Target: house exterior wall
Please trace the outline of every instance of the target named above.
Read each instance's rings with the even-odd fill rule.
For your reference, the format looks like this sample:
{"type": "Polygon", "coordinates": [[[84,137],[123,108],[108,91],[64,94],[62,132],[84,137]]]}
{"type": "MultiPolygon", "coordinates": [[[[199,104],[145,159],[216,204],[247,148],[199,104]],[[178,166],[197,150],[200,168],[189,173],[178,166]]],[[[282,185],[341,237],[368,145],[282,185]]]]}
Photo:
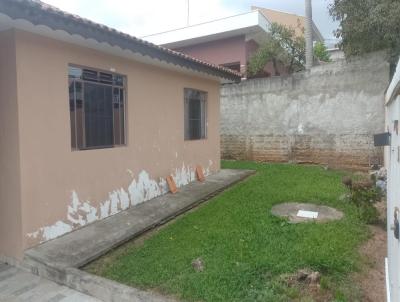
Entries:
{"type": "Polygon", "coordinates": [[[12,257],[16,255],[21,256],[22,246],[21,199],[20,193],[19,136],[16,71],[16,57],[14,36],[12,31],[0,32],[0,39],[1,43],[0,52],[0,168],[0,254],[8,257],[12,257]]]}
{"type": "Polygon", "coordinates": [[[21,31],[16,31],[15,36],[17,55],[17,70],[20,150],[22,226],[22,250],[59,236],[96,220],[101,219],[166,192],[165,177],[172,174],[179,186],[194,180],[194,167],[200,163],[209,174],[218,171],[220,154],[219,145],[219,82],[176,72],[117,57],[21,31]],[[106,70],[114,69],[127,77],[127,146],[106,149],[71,151],[68,79],[68,63],[106,70]],[[184,141],[184,91],[186,87],[208,91],[207,118],[207,139],[196,141],[184,141]]]}
{"type": "Polygon", "coordinates": [[[246,66],[247,57],[246,50],[246,44],[244,34],[239,36],[233,37],[225,39],[202,43],[190,46],[178,48],[173,50],[181,52],[193,57],[219,65],[230,63],[239,62],[242,68],[246,66]]]}

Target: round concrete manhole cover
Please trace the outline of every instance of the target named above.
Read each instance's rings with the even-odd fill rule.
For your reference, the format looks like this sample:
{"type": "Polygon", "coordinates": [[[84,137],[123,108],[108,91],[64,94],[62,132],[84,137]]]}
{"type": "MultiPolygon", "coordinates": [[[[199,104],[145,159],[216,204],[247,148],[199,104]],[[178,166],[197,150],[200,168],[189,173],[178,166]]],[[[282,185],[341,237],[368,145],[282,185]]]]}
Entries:
{"type": "Polygon", "coordinates": [[[285,203],[279,204],[273,207],[271,211],[273,215],[288,218],[290,223],[297,223],[313,221],[320,223],[341,219],[344,215],[342,212],[330,207],[308,203],[301,203],[291,202],[289,203],[285,203]]]}

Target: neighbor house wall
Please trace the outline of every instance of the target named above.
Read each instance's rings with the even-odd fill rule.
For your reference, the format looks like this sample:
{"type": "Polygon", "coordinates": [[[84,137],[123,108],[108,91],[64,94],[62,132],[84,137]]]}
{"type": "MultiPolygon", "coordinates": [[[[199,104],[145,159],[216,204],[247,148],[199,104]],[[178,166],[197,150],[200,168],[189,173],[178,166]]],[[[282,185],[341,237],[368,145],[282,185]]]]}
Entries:
{"type": "Polygon", "coordinates": [[[247,63],[247,58],[245,36],[241,35],[239,36],[233,37],[214,41],[201,43],[191,46],[176,48],[175,50],[196,58],[219,65],[237,62],[240,62],[241,66],[241,70],[243,71],[247,63]]]}
{"type": "Polygon", "coordinates": [[[21,152],[21,163],[23,222],[23,249],[58,236],[91,222],[108,216],[166,192],[165,176],[173,174],[179,187],[195,179],[194,169],[197,164],[202,165],[208,174],[220,169],[219,106],[220,85],[218,81],[202,78],[136,62],[24,32],[18,31],[16,35],[18,58],[17,65],[21,152]],[[115,69],[119,73],[127,76],[127,146],[106,149],[71,151],[68,79],[68,67],[69,63],[105,70],[115,69]],[[183,93],[185,86],[208,92],[207,115],[208,119],[207,140],[184,141],[184,97],[183,93]]]}
{"type": "Polygon", "coordinates": [[[20,178],[19,151],[19,137],[17,93],[16,70],[16,56],[14,35],[12,31],[0,32],[0,39],[1,43],[0,52],[0,168],[0,256],[13,257],[22,255],[22,234],[21,213],[20,178]]]}
{"type": "Polygon", "coordinates": [[[238,84],[224,85],[221,92],[221,123],[222,157],[226,159],[242,159],[272,162],[292,162],[324,164],[333,167],[356,169],[367,169],[371,163],[382,163],[382,150],[373,147],[373,134],[382,132],[384,123],[384,103],[383,96],[389,82],[389,68],[382,53],[349,62],[341,61],[313,68],[309,73],[300,73],[287,77],[248,80],[238,84]]]}

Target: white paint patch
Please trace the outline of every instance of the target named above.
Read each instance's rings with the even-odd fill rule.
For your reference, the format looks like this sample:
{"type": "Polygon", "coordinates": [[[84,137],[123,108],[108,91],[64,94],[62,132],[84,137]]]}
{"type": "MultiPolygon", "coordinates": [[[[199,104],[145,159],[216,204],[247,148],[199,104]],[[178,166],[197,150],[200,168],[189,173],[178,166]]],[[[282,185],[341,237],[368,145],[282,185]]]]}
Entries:
{"type": "Polygon", "coordinates": [[[33,238],[37,238],[40,234],[42,239],[41,243],[42,242],[56,238],[64,234],[72,231],[73,230],[72,226],[61,221],[57,221],[54,225],[41,228],[37,231],[32,233],[27,234],[28,237],[33,238]]]}
{"type": "Polygon", "coordinates": [[[161,194],[164,194],[168,192],[169,191],[167,182],[165,178],[160,178],[158,185],[159,185],[161,192],[161,194]]]}
{"type": "Polygon", "coordinates": [[[180,169],[178,167],[175,171],[175,175],[173,177],[177,187],[180,187],[186,185],[191,182],[195,180],[195,169],[191,167],[185,167],[184,163],[180,169]]]}
{"type": "MultiPolygon", "coordinates": [[[[99,203],[98,207],[92,206],[90,201],[81,201],[76,191],[72,191],[70,204],[67,209],[67,216],[64,221],[60,220],[52,225],[43,227],[34,232],[26,234],[30,238],[40,238],[40,243],[56,238],[73,230],[76,228],[84,226],[97,220],[106,218],[119,212],[164,194],[168,192],[168,186],[165,178],[160,178],[158,182],[150,178],[150,175],[144,170],[140,172],[137,179],[135,179],[132,170],[126,170],[134,178],[126,190],[123,188],[111,191],[108,195],[109,199],[99,203]]],[[[185,167],[182,163],[182,167],[175,170],[173,177],[178,188],[196,180],[195,172],[195,168],[190,166],[185,167]]],[[[209,176],[213,163],[210,159],[208,168],[203,169],[204,174],[209,176]]]]}
{"type": "Polygon", "coordinates": [[[58,237],[73,230],[72,226],[61,221],[59,221],[54,224],[54,225],[46,227],[43,228],[43,233],[42,235],[46,240],[50,240],[58,237]]]}
{"type": "Polygon", "coordinates": [[[118,193],[116,191],[112,191],[114,192],[109,193],[110,200],[111,202],[110,211],[109,215],[113,215],[117,213],[118,213],[118,206],[119,202],[118,193]]]}
{"type": "Polygon", "coordinates": [[[299,134],[304,134],[304,128],[303,124],[300,123],[298,126],[298,129],[297,130],[299,134]]]}
{"type": "Polygon", "coordinates": [[[207,168],[204,169],[203,167],[203,173],[205,176],[209,176],[211,174],[210,170],[213,164],[213,161],[211,160],[209,160],[209,164],[207,168]]]}
{"type": "Polygon", "coordinates": [[[131,205],[134,206],[143,202],[149,200],[158,196],[162,194],[160,187],[156,181],[152,180],[147,172],[143,170],[139,174],[139,176],[137,181],[134,179],[130,185],[129,184],[128,190],[130,197],[131,205]]]}
{"type": "Polygon", "coordinates": [[[130,206],[130,200],[129,195],[122,187],[118,192],[118,196],[121,203],[121,209],[124,210],[128,209],[130,206]]]}
{"type": "Polygon", "coordinates": [[[100,209],[101,213],[100,218],[101,219],[107,218],[109,216],[110,206],[111,203],[110,200],[107,200],[100,205],[100,209]]]}
{"type": "Polygon", "coordinates": [[[90,206],[90,204],[88,203],[84,203],[81,208],[86,214],[86,223],[84,224],[90,223],[97,220],[98,219],[97,212],[97,208],[90,206]]]}

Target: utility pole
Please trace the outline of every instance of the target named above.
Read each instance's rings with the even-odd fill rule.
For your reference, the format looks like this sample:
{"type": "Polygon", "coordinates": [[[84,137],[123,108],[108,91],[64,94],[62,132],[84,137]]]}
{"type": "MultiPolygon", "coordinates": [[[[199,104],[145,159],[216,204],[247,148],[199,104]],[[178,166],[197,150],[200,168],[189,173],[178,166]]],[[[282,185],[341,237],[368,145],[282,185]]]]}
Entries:
{"type": "Polygon", "coordinates": [[[187,26],[191,25],[190,24],[190,0],[187,0],[187,26]]]}
{"type": "Polygon", "coordinates": [[[306,51],[306,69],[309,70],[312,68],[313,64],[313,39],[312,12],[312,0],[305,0],[305,16],[306,20],[305,29],[306,51]]]}

